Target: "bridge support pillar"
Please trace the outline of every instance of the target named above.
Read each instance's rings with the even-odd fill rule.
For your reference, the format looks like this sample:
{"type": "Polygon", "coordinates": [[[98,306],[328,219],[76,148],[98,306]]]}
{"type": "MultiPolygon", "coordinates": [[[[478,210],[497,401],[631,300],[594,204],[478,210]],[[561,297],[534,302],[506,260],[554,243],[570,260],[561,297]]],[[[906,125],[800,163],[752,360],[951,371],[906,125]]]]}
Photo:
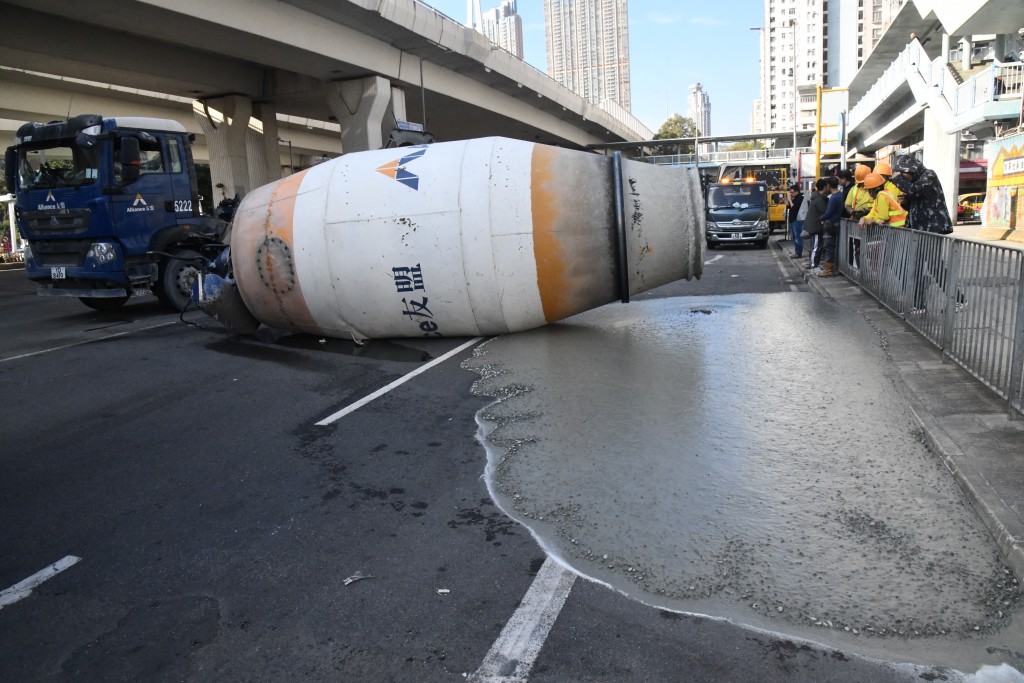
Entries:
{"type": "Polygon", "coordinates": [[[213,184],[223,183],[225,194],[230,197],[237,193],[242,196],[254,188],[281,177],[280,158],[275,107],[267,103],[253,103],[249,98],[238,95],[230,95],[198,103],[194,107],[194,115],[207,139],[213,184]],[[254,117],[259,121],[262,127],[249,125],[254,117]]]}
{"type": "Polygon", "coordinates": [[[261,123],[262,133],[250,127],[247,131],[246,144],[250,189],[269,183],[282,177],[281,154],[275,106],[270,103],[265,102],[253,104],[253,116],[261,123]]]}
{"type": "Polygon", "coordinates": [[[342,148],[345,153],[352,152],[374,150],[382,148],[396,119],[405,119],[405,100],[403,91],[392,87],[387,79],[378,75],[365,78],[331,83],[328,89],[328,103],[341,128],[342,148]]]}
{"type": "Polygon", "coordinates": [[[947,208],[954,223],[956,219],[957,198],[959,191],[960,151],[960,132],[952,135],[946,133],[940,121],[931,108],[924,109],[923,163],[936,173],[944,191],[947,208]]]}

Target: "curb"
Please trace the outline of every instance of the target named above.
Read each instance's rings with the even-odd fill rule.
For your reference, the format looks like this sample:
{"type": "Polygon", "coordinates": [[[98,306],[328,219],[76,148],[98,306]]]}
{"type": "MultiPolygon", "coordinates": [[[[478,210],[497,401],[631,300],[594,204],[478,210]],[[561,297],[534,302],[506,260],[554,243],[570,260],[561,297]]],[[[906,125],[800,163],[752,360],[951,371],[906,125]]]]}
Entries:
{"type": "MultiPolygon", "coordinates": [[[[1018,581],[1024,583],[1024,541],[1013,537],[994,510],[983,498],[977,487],[964,471],[964,465],[969,465],[963,452],[938,424],[933,415],[918,402],[914,401],[909,406],[921,427],[926,440],[926,445],[936,453],[946,468],[952,475],[970,502],[972,507],[999,546],[1018,581]],[[957,458],[959,454],[963,465],[958,465],[957,458]]],[[[898,372],[901,381],[910,395],[915,395],[903,379],[902,372],[898,372]]],[[[974,471],[974,478],[983,481],[985,477],[974,471]]]]}
{"type": "Polygon", "coordinates": [[[13,270],[24,269],[24,263],[0,263],[0,271],[5,270],[13,270]]]}

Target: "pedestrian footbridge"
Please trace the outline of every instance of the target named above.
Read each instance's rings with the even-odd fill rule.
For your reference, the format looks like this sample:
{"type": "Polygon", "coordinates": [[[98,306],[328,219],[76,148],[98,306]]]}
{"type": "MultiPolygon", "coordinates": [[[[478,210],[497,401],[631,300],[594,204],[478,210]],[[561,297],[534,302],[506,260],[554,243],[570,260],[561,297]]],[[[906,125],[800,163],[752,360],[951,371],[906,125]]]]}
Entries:
{"type": "Polygon", "coordinates": [[[849,101],[847,144],[849,158],[860,156],[886,158],[894,145],[904,153],[920,151],[925,165],[936,171],[945,191],[951,215],[955,215],[961,172],[961,159],[982,159],[983,146],[1021,124],[1021,103],[1024,86],[1024,3],[1017,0],[908,0],[866,59],[848,87],[849,101]]]}

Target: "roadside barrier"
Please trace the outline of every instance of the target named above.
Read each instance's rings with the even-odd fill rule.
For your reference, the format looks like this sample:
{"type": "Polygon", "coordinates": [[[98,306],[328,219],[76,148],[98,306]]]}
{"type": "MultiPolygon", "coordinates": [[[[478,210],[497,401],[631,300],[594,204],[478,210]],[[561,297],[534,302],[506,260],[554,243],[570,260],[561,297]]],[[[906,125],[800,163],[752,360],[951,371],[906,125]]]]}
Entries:
{"type": "Polygon", "coordinates": [[[957,363],[1008,402],[1011,413],[1024,413],[1024,252],[1007,247],[987,244],[940,235],[879,225],[859,226],[855,221],[843,220],[841,224],[837,258],[839,270],[940,349],[945,356],[957,363]]]}

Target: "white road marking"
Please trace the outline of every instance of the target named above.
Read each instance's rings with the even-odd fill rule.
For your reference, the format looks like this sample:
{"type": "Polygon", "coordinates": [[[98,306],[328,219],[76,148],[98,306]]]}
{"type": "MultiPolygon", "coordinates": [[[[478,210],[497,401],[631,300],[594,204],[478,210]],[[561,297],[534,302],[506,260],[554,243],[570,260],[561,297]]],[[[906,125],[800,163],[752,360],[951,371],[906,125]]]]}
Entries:
{"type": "Polygon", "coordinates": [[[476,337],[441,356],[437,358],[357,401],[316,423],[317,426],[326,426],[369,403],[418,375],[441,363],[460,352],[482,340],[482,337],[476,337]]]}
{"type": "Polygon", "coordinates": [[[69,555],[11,587],[0,592],[0,610],[30,595],[33,589],[52,577],[79,562],[81,558],[69,555]]]}
{"type": "Polygon", "coordinates": [[[536,658],[576,579],[576,575],[548,557],[542,566],[522,601],[487,654],[478,670],[468,677],[469,683],[525,683],[536,658]]]}
{"type": "Polygon", "coordinates": [[[709,260],[704,262],[705,266],[709,265],[722,258],[723,258],[723,254],[718,254],[709,260]]]}
{"type": "Polygon", "coordinates": [[[57,351],[95,342],[114,338],[134,333],[158,328],[177,323],[177,319],[149,326],[137,328],[103,336],[82,340],[64,345],[45,349],[5,358],[0,358],[0,363],[21,359],[57,351]]]}

